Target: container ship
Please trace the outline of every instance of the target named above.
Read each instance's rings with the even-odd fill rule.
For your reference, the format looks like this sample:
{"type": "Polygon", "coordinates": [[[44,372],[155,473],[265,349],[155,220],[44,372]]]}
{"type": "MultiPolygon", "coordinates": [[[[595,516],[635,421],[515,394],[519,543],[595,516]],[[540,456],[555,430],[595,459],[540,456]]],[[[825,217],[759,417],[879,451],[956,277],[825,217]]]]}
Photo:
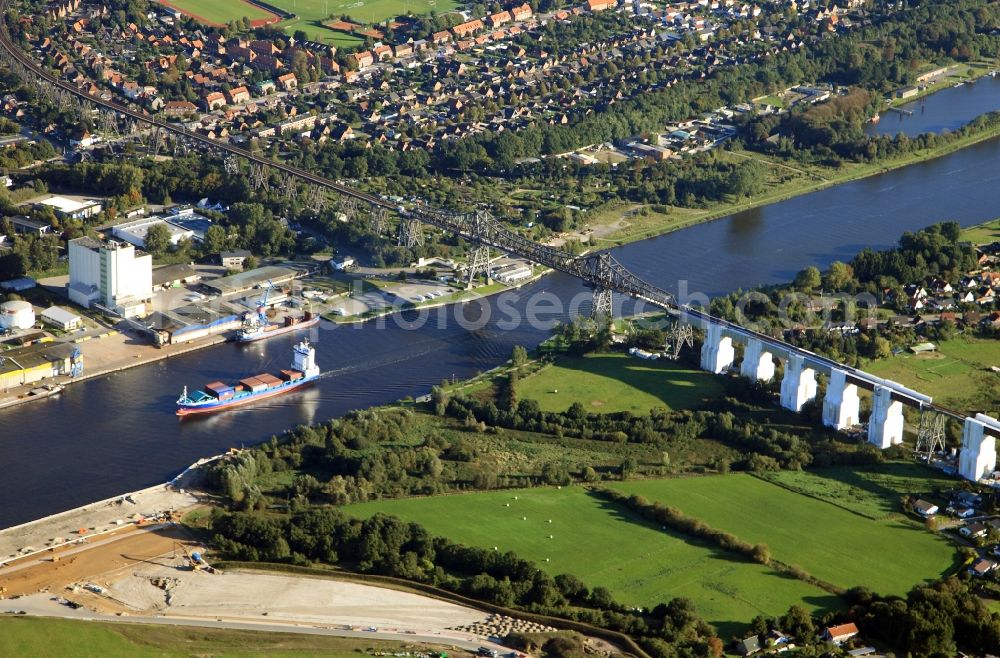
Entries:
{"type": "Polygon", "coordinates": [[[203,389],[189,394],[186,386],[177,402],[177,416],[212,413],[287,393],[298,389],[319,377],[320,371],[315,362],[315,350],[306,339],[293,347],[293,358],[290,370],[280,370],[279,376],[265,373],[242,379],[236,385],[228,385],[218,381],[207,384],[203,389]]]}

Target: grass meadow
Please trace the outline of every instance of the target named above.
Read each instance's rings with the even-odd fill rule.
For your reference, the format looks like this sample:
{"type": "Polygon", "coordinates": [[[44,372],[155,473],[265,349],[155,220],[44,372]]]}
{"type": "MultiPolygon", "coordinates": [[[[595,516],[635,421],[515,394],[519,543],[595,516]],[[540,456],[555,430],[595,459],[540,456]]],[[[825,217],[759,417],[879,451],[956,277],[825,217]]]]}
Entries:
{"type": "Polygon", "coordinates": [[[580,487],[565,487],[502,491],[371,502],[347,506],[344,512],[364,518],[380,511],[422,524],[431,532],[465,544],[513,552],[532,561],[552,574],[569,573],[580,577],[588,586],[606,586],[620,602],[631,605],[651,606],[678,596],[690,598],[704,618],[715,625],[724,636],[736,633],[757,614],[772,615],[782,614],[791,604],[800,603],[811,609],[838,606],[839,599],[813,586],[682,535],[657,528],[620,507],[599,499],[580,487]]]}
{"type": "Polygon", "coordinates": [[[905,353],[871,363],[864,368],[872,374],[892,380],[934,397],[936,401],[956,409],[984,411],[995,414],[1000,406],[1000,374],[989,370],[989,366],[1000,366],[1000,341],[962,336],[938,343],[936,351],[917,354],[905,353]]]}
{"type": "Polygon", "coordinates": [[[536,399],[543,411],[559,412],[566,410],[575,401],[579,400],[589,412],[614,412],[629,411],[636,414],[647,414],[652,407],[661,406],[676,410],[699,407],[704,399],[719,396],[723,387],[715,375],[665,360],[648,361],[618,353],[608,353],[579,357],[560,356],[556,362],[521,380],[518,387],[518,395],[523,399],[536,399]]]}
{"type": "Polygon", "coordinates": [[[714,527],[727,531],[749,542],[767,544],[774,559],[803,568],[817,578],[844,588],[861,585],[885,595],[903,595],[916,584],[939,578],[951,569],[956,559],[955,548],[946,540],[932,534],[919,523],[895,516],[882,520],[866,518],[843,508],[789,490],[748,474],[616,483],[615,488],[674,506],[714,527]]]}
{"type": "Polygon", "coordinates": [[[65,656],[80,656],[108,658],[185,658],[192,656],[219,656],[234,657],[267,656],[273,658],[311,656],[319,658],[357,658],[372,651],[396,652],[404,649],[404,644],[378,640],[356,639],[205,628],[192,628],[126,623],[108,623],[46,618],[6,616],[0,619],[0,656],[30,656],[34,658],[61,658],[65,656]]]}

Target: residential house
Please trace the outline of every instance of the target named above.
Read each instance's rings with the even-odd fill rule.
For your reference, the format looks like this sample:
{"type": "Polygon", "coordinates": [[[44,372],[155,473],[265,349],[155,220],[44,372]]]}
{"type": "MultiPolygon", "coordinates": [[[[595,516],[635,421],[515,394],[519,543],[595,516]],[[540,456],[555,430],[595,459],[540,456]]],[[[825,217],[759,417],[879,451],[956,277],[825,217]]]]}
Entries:
{"type": "Polygon", "coordinates": [[[992,572],[997,569],[998,564],[992,560],[987,558],[978,558],[969,569],[970,574],[977,577],[982,577],[992,572]]]}
{"type": "Polygon", "coordinates": [[[372,52],[368,51],[363,51],[352,54],[352,56],[357,64],[359,69],[364,68],[373,64],[374,64],[375,58],[372,52]]]}
{"type": "Polygon", "coordinates": [[[251,97],[248,89],[244,86],[239,86],[232,89],[226,93],[228,103],[234,105],[248,102],[251,97]]]}
{"type": "Polygon", "coordinates": [[[517,21],[523,21],[529,19],[533,13],[529,4],[525,3],[510,10],[514,20],[517,21]]]}
{"type": "Polygon", "coordinates": [[[962,527],[959,532],[965,537],[973,539],[987,536],[988,528],[983,523],[975,522],[962,527]]]}
{"type": "Polygon", "coordinates": [[[852,623],[843,624],[829,627],[824,630],[821,637],[824,640],[838,645],[859,634],[856,624],[852,623]]]}
{"type": "Polygon", "coordinates": [[[277,78],[277,84],[281,87],[283,91],[290,91],[297,88],[298,82],[295,73],[288,73],[282,75],[277,78]]]}
{"type": "Polygon", "coordinates": [[[937,514],[939,510],[938,506],[932,503],[919,499],[912,505],[915,512],[926,518],[937,514]]]}
{"type": "Polygon", "coordinates": [[[484,25],[482,21],[478,19],[475,19],[464,23],[456,25],[452,28],[452,31],[456,37],[461,38],[473,35],[473,34],[484,29],[484,25]]]}
{"type": "Polygon", "coordinates": [[[169,116],[173,116],[176,117],[191,114],[197,111],[197,106],[189,101],[170,101],[166,102],[163,108],[163,112],[169,116]]]}
{"type": "Polygon", "coordinates": [[[593,13],[615,8],[617,4],[616,0],[586,0],[586,6],[589,11],[593,13]]]}
{"type": "Polygon", "coordinates": [[[225,96],[220,92],[210,92],[203,97],[203,102],[207,110],[210,111],[220,108],[225,105],[226,101],[225,96]]]}
{"type": "Polygon", "coordinates": [[[759,638],[756,634],[736,642],[736,652],[742,656],[748,656],[758,652],[761,650],[761,646],[759,638]]]}
{"type": "Polygon", "coordinates": [[[509,22],[513,19],[511,14],[507,11],[504,11],[491,15],[487,18],[487,22],[491,27],[496,28],[509,22]]]}

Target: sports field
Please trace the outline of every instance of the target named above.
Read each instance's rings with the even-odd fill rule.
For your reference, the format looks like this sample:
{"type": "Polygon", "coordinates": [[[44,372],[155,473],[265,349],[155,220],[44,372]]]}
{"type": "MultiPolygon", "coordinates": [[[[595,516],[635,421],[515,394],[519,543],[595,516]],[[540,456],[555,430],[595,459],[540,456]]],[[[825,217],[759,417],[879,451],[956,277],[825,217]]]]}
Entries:
{"type": "Polygon", "coordinates": [[[652,407],[662,406],[677,410],[698,407],[704,399],[719,396],[723,386],[715,375],[664,360],[649,361],[617,353],[576,357],[559,357],[557,362],[522,380],[517,388],[520,399],[536,399],[543,411],[563,412],[575,401],[580,401],[589,412],[613,412],[628,411],[638,414],[647,414],[652,407]]]}
{"type": "Polygon", "coordinates": [[[900,518],[873,520],[819,500],[796,493],[747,474],[722,476],[615,483],[614,488],[674,506],[714,527],[727,531],[748,542],[768,544],[774,559],[803,568],[817,578],[844,588],[862,584],[882,594],[903,595],[916,584],[941,577],[954,565],[956,557],[955,548],[946,540],[930,533],[920,524],[900,518]]]}
{"type": "Polygon", "coordinates": [[[196,19],[211,25],[224,25],[231,21],[246,17],[253,21],[263,21],[276,18],[273,14],[241,0],[167,0],[161,3],[178,9],[196,19]]]}
{"type": "Polygon", "coordinates": [[[761,565],[741,560],[737,556],[653,526],[625,510],[590,495],[580,486],[480,493],[366,503],[345,507],[345,512],[362,518],[381,511],[425,526],[432,534],[445,536],[462,543],[505,551],[512,550],[553,574],[568,573],[576,575],[590,586],[605,586],[624,604],[650,606],[679,596],[693,600],[700,614],[726,636],[739,631],[741,626],[758,614],[775,615],[784,613],[792,603],[801,603],[809,608],[836,607],[840,600],[806,583],[779,574],[761,565]]]}
{"type": "Polygon", "coordinates": [[[326,21],[346,15],[357,21],[369,24],[377,23],[396,16],[411,13],[418,15],[427,14],[433,11],[441,14],[455,9],[459,4],[453,0],[268,0],[270,4],[296,15],[297,18],[280,24],[289,34],[295,30],[303,30],[313,39],[340,45],[358,44],[361,40],[357,37],[336,32],[323,26],[326,21]]]}
{"type": "Polygon", "coordinates": [[[996,413],[1000,407],[1000,374],[989,370],[990,366],[1000,366],[1000,341],[960,336],[937,344],[937,351],[917,354],[905,353],[871,363],[865,369],[872,374],[893,380],[933,397],[944,405],[963,410],[977,410],[996,413]]]}

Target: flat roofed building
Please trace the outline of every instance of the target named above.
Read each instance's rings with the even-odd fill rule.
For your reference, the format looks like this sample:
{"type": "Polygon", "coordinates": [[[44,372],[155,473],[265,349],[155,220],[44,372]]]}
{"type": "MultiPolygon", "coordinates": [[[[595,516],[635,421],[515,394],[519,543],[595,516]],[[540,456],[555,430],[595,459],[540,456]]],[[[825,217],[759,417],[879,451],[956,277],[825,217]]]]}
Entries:
{"type": "Polygon", "coordinates": [[[119,224],[113,227],[112,232],[114,236],[140,248],[146,248],[146,237],[150,228],[157,225],[162,225],[168,230],[170,244],[176,245],[185,239],[194,239],[194,232],[158,216],[153,216],[119,224]]]}
{"type": "Polygon", "coordinates": [[[70,280],[68,286],[68,295],[72,301],[86,308],[97,303],[128,318],[145,314],[145,303],[152,298],[152,256],[137,251],[132,244],[114,241],[100,241],[85,237],[69,241],[70,280]]]}
{"type": "Polygon", "coordinates": [[[83,219],[91,217],[100,213],[103,209],[103,205],[101,201],[92,199],[75,200],[59,196],[52,196],[35,203],[34,205],[53,209],[57,215],[74,219],[83,219]]]}
{"type": "Polygon", "coordinates": [[[33,345],[6,351],[0,354],[0,390],[6,391],[15,387],[34,383],[53,376],[70,375],[75,376],[81,374],[83,365],[82,356],[77,345],[52,342],[43,342],[33,345]]]}
{"type": "Polygon", "coordinates": [[[77,329],[82,325],[82,321],[79,316],[57,306],[52,306],[42,312],[41,317],[43,321],[60,329],[66,331],[77,329]]]}
{"type": "Polygon", "coordinates": [[[288,267],[272,266],[266,266],[237,274],[213,280],[204,284],[212,291],[222,295],[244,292],[259,287],[267,286],[268,280],[276,286],[291,281],[299,275],[299,271],[288,267]]]}

